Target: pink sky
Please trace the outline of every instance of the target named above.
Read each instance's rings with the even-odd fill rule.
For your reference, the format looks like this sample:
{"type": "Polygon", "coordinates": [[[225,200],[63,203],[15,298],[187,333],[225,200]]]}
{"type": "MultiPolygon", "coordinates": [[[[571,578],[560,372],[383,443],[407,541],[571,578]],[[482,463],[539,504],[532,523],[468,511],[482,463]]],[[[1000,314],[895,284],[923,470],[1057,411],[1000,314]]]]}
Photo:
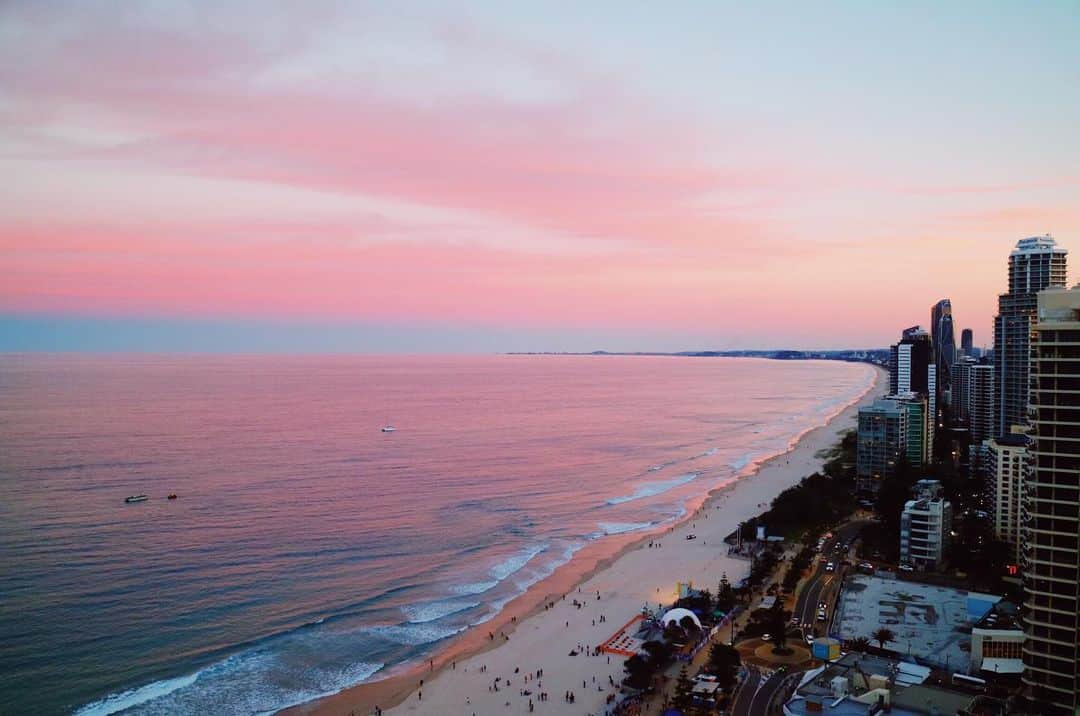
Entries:
{"type": "MultiPolygon", "coordinates": [[[[522,7],[455,14],[418,6],[398,15],[375,9],[345,13],[320,5],[288,10],[261,4],[210,12],[178,4],[67,7],[15,3],[0,11],[0,313],[487,326],[524,332],[618,332],[640,349],[885,346],[904,326],[926,321],[932,302],[950,296],[959,328],[974,327],[978,344],[988,343],[996,295],[1005,285],[1005,258],[1017,238],[1050,231],[1070,250],[1080,249],[1080,167],[1076,134],[1077,94],[1062,95],[1060,80],[1076,85],[1054,53],[1077,53],[1058,46],[1041,58],[982,35],[1017,18],[936,17],[940,29],[918,34],[894,18],[842,15],[867,35],[836,50],[836,22],[814,29],[741,10],[716,8],[717,35],[710,38],[688,11],[661,17],[580,17],[572,28],[522,7]],[[938,64],[925,62],[926,47],[943,51],[938,64]],[[667,345],[672,334],[693,345],[667,345]]],[[[1049,14],[1024,16],[1032,32],[1069,33],[1049,14]]]]}

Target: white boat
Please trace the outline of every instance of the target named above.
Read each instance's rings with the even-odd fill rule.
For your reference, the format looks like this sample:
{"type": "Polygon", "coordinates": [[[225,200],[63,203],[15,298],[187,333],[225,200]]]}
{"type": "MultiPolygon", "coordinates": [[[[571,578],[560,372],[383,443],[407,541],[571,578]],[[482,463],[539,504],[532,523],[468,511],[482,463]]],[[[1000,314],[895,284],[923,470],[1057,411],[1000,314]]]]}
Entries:
{"type": "Polygon", "coordinates": [[[139,494],[141,495],[136,495],[125,498],[125,503],[134,503],[147,501],[149,499],[147,495],[143,494],[139,494]]]}
{"type": "Polygon", "coordinates": [[[382,426],[381,431],[384,433],[390,433],[395,432],[396,428],[391,425],[387,425],[383,427],[382,426]]]}

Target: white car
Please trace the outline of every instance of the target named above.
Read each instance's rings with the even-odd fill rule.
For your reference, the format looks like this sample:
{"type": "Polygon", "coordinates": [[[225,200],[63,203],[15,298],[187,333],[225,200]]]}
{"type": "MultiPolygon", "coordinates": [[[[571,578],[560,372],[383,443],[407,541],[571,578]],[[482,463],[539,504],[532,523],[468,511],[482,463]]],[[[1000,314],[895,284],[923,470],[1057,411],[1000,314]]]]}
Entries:
{"type": "Polygon", "coordinates": [[[914,567],[909,564],[899,564],[899,570],[905,572],[914,572],[914,567]]]}

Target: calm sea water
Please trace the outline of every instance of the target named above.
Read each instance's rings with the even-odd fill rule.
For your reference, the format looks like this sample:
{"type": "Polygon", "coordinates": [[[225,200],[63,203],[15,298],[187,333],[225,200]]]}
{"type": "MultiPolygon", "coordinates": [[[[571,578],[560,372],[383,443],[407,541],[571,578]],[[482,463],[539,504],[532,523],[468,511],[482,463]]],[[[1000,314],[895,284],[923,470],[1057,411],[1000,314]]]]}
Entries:
{"type": "Polygon", "coordinates": [[[258,713],[308,700],[423,658],[441,641],[494,615],[505,603],[564,563],[588,541],[677,520],[690,500],[780,450],[865,390],[874,379],[870,367],[842,363],[642,357],[167,357],[0,356],[0,713],[258,713]],[[124,496],[147,493],[149,502],[125,505],[124,496]],[[388,420],[399,429],[390,435],[379,430],[388,420]]]}

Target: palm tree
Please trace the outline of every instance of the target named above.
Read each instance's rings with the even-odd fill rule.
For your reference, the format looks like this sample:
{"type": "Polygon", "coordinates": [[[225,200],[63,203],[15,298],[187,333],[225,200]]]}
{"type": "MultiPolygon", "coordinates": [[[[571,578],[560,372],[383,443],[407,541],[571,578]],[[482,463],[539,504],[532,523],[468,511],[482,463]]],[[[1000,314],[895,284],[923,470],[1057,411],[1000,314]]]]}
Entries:
{"type": "Polygon", "coordinates": [[[894,632],[887,628],[882,627],[875,631],[871,636],[871,638],[879,643],[880,648],[884,649],[886,643],[895,641],[895,636],[894,632]]]}

